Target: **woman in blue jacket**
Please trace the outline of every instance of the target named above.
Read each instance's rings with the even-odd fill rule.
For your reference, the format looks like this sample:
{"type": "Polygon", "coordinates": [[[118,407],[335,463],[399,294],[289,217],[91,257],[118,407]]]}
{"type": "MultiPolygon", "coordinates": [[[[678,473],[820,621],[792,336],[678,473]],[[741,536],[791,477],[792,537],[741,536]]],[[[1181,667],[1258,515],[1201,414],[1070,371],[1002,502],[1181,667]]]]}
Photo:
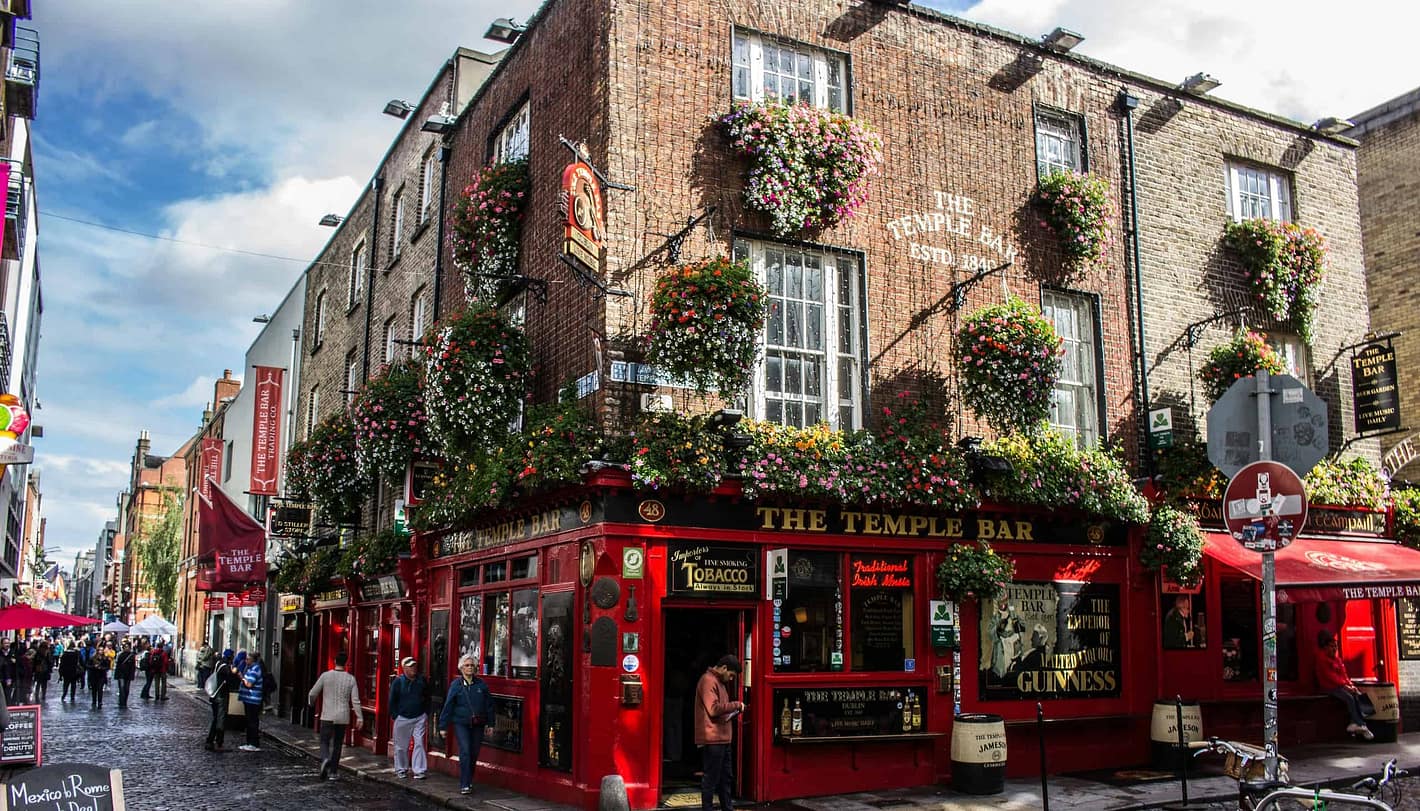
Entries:
{"type": "Polygon", "coordinates": [[[494,722],[494,703],[487,684],[477,676],[477,658],[465,654],[459,661],[460,676],[450,688],[439,718],[439,727],[446,728],[452,726],[458,742],[460,765],[461,794],[471,794],[474,770],[487,726],[494,722]]]}

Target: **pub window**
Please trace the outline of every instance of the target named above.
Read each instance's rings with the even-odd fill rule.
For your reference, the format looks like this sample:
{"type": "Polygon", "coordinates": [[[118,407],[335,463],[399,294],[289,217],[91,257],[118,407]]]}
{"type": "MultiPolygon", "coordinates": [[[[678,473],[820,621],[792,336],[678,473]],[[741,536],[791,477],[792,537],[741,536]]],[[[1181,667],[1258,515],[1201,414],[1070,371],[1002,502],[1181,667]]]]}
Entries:
{"type": "Polygon", "coordinates": [[[460,632],[459,657],[472,656],[478,662],[482,662],[482,594],[471,594],[463,597],[460,602],[459,628],[460,632]]]}
{"type": "Polygon", "coordinates": [[[429,219],[435,184],[436,158],[435,151],[433,146],[425,156],[422,165],[420,188],[420,201],[418,215],[418,222],[422,224],[429,219]]]}
{"type": "Polygon", "coordinates": [[[1234,162],[1229,162],[1227,166],[1227,185],[1229,212],[1234,221],[1260,218],[1286,222],[1292,219],[1290,188],[1291,180],[1286,173],[1265,167],[1234,162]]]}
{"type": "Polygon", "coordinates": [[[1278,681],[1296,682],[1299,678],[1299,660],[1297,646],[1297,605],[1293,603],[1281,603],[1276,606],[1278,657],[1278,681]]]}
{"type": "Polygon", "coordinates": [[[516,559],[511,562],[511,570],[509,579],[514,580],[522,580],[537,576],[537,555],[532,555],[525,557],[516,559]]]}
{"type": "Polygon", "coordinates": [[[506,591],[486,595],[483,610],[485,626],[484,638],[485,644],[482,672],[486,675],[505,677],[509,676],[509,641],[510,597],[506,591]]]}
{"type": "Polygon", "coordinates": [[[352,251],[348,272],[349,276],[348,281],[347,310],[354,309],[360,302],[360,294],[363,290],[365,278],[366,262],[366,251],[365,244],[362,240],[352,251]]]}
{"type": "Polygon", "coordinates": [[[423,286],[414,292],[412,299],[411,311],[410,356],[418,359],[421,347],[419,342],[423,341],[425,331],[428,327],[428,309],[423,286]]]}
{"type": "Polygon", "coordinates": [[[1062,340],[1063,355],[1061,370],[1052,393],[1051,424],[1074,439],[1080,447],[1094,447],[1099,443],[1101,399],[1099,395],[1098,372],[1100,365],[1100,348],[1097,339],[1096,301],[1092,295],[1042,289],[1042,310],[1062,340]]]}
{"type": "Polygon", "coordinates": [[[530,102],[524,101],[517,111],[513,114],[494,137],[492,162],[497,163],[514,161],[528,157],[530,144],[530,102]]]}
{"type": "Polygon", "coordinates": [[[486,584],[502,582],[507,580],[508,561],[498,561],[500,562],[489,563],[485,565],[483,582],[486,584]]]}
{"type": "Polygon", "coordinates": [[[308,439],[319,421],[319,387],[313,387],[311,391],[308,404],[307,417],[305,429],[305,435],[308,439]]]}
{"type": "Polygon", "coordinates": [[[914,659],[914,605],[911,556],[875,555],[854,555],[849,560],[850,632],[853,670],[902,672],[906,659],[914,659]]]}
{"type": "Polygon", "coordinates": [[[1220,583],[1221,605],[1221,631],[1219,645],[1222,661],[1224,681],[1237,682],[1256,681],[1258,677],[1258,604],[1255,584],[1253,580],[1225,579],[1220,583]]]}
{"type": "Polygon", "coordinates": [[[322,290],[316,297],[316,304],[314,309],[313,326],[313,341],[312,352],[320,347],[323,341],[325,324],[325,313],[326,291],[322,290]]]}
{"type": "Polygon", "coordinates": [[[385,323],[383,330],[383,359],[384,363],[388,364],[393,362],[395,357],[397,328],[396,322],[397,316],[392,315],[385,323]]]}
{"type": "Polygon", "coordinates": [[[459,571],[459,583],[460,587],[466,587],[475,586],[480,583],[480,567],[476,566],[470,566],[459,571]]]}
{"type": "Polygon", "coordinates": [[[346,405],[352,403],[357,393],[360,369],[356,350],[352,349],[346,356],[345,364],[344,395],[346,405]]]}
{"type": "Polygon", "coordinates": [[[1207,648],[1206,595],[1201,587],[1196,593],[1163,592],[1160,597],[1161,609],[1161,631],[1162,647],[1167,650],[1207,648]]]}
{"type": "Polygon", "coordinates": [[[732,47],[733,75],[733,94],[735,99],[758,102],[775,100],[788,104],[802,103],[841,112],[846,110],[846,86],[847,64],[844,55],[798,44],[789,43],[742,31],[734,31],[732,47]]]}
{"type": "Polygon", "coordinates": [[[1269,332],[1266,337],[1267,343],[1272,346],[1282,360],[1286,368],[1286,373],[1304,383],[1308,382],[1307,370],[1308,366],[1307,346],[1298,335],[1280,332],[1269,332]]]}
{"type": "Polygon", "coordinates": [[[777,625],[789,631],[775,636],[774,663],[776,672],[816,672],[842,668],[843,624],[843,596],[840,571],[840,555],[830,552],[801,552],[789,551],[788,556],[788,587],[777,625]]]}
{"type": "MultiPolygon", "coordinates": [[[[512,646],[511,668],[513,678],[532,679],[537,677],[537,670],[539,645],[538,588],[519,590],[512,592],[511,642],[512,646]]],[[[524,560],[536,561],[535,557],[524,560]]]]}
{"type": "Polygon", "coordinates": [[[1083,172],[1085,168],[1085,157],[1082,119],[1078,115],[1037,108],[1035,115],[1035,130],[1038,178],[1043,178],[1054,172],[1061,171],[1083,172]]]}
{"type": "Polygon", "coordinates": [[[392,209],[392,230],[390,248],[390,262],[398,259],[401,253],[405,218],[405,200],[404,189],[402,188],[394,194],[392,209]]]}

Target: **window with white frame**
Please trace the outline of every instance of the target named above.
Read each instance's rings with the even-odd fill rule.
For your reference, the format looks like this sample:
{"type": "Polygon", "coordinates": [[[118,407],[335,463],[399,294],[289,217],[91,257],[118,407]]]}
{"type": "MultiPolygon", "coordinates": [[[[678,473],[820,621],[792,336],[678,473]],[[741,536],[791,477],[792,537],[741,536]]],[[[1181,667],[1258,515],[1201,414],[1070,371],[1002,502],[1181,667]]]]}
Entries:
{"type": "MultiPolygon", "coordinates": [[[[414,294],[411,315],[411,341],[418,342],[422,339],[427,328],[427,307],[423,287],[414,294]]],[[[412,357],[417,357],[418,345],[417,342],[410,347],[412,357]]]]}
{"type": "Polygon", "coordinates": [[[313,339],[313,348],[319,348],[322,343],[325,324],[326,310],[326,291],[322,290],[317,296],[314,310],[313,339]]]}
{"type": "Polygon", "coordinates": [[[365,278],[366,260],[366,253],[365,244],[362,240],[352,251],[349,269],[347,309],[353,309],[360,301],[360,293],[362,292],[365,278]]]}
{"type": "Polygon", "coordinates": [[[1081,447],[1094,447],[1100,440],[1100,397],[1098,379],[1100,360],[1096,326],[1096,310],[1094,298],[1088,295],[1045,289],[1042,293],[1042,312],[1050,320],[1063,343],[1062,369],[1052,394],[1051,424],[1064,433],[1073,437],[1081,447]]]}
{"type": "Polygon", "coordinates": [[[496,163],[513,161],[528,157],[530,142],[530,102],[524,101],[518,110],[499,131],[494,138],[492,159],[496,163]]]}
{"type": "Polygon", "coordinates": [[[311,390],[308,402],[307,420],[305,426],[305,439],[309,438],[315,426],[319,421],[319,409],[320,403],[318,387],[313,386],[311,390]]]}
{"type": "Polygon", "coordinates": [[[356,350],[351,350],[347,355],[345,365],[345,376],[344,397],[347,405],[353,401],[359,382],[359,368],[356,350]]]}
{"type": "Polygon", "coordinates": [[[1083,142],[1083,124],[1080,116],[1037,108],[1035,115],[1035,128],[1038,177],[1043,178],[1053,172],[1060,171],[1084,172],[1085,167],[1083,142]]]}
{"type": "Polygon", "coordinates": [[[763,354],[752,385],[752,413],[767,421],[802,427],[822,422],[843,430],[861,428],[864,397],[863,372],[865,368],[863,274],[858,258],[836,253],[801,249],[774,243],[735,240],[735,259],[748,261],[768,293],[769,309],[762,336],[763,354]]]}
{"type": "Polygon", "coordinates": [[[392,316],[384,323],[383,334],[383,362],[387,364],[393,362],[395,355],[396,340],[397,336],[396,329],[397,316],[392,316]]]}
{"type": "Polygon", "coordinates": [[[235,454],[235,445],[234,441],[230,440],[226,443],[224,458],[224,466],[223,483],[230,481],[232,473],[233,461],[235,454]]]}
{"type": "Polygon", "coordinates": [[[390,249],[391,253],[391,260],[398,258],[402,248],[404,221],[404,192],[402,188],[394,195],[392,208],[393,226],[390,249]]]}
{"type": "Polygon", "coordinates": [[[803,45],[789,43],[743,31],[734,31],[732,47],[733,75],[733,94],[735,98],[757,102],[775,100],[790,104],[805,103],[816,107],[839,111],[846,110],[846,60],[843,55],[803,45]]]}
{"type": "Polygon", "coordinates": [[[1259,218],[1289,222],[1292,218],[1291,191],[1291,179],[1286,173],[1256,165],[1230,162],[1227,167],[1227,181],[1229,212],[1234,221],[1259,218]]]}
{"type": "Polygon", "coordinates": [[[1308,383],[1308,363],[1307,346],[1298,335],[1280,332],[1267,333],[1266,340],[1280,356],[1286,369],[1286,373],[1304,383],[1308,383]]]}
{"type": "Polygon", "coordinates": [[[418,215],[418,219],[421,224],[429,219],[431,213],[430,209],[433,201],[433,195],[436,182],[436,166],[437,162],[435,150],[431,149],[424,159],[421,175],[420,192],[420,201],[418,215]]]}

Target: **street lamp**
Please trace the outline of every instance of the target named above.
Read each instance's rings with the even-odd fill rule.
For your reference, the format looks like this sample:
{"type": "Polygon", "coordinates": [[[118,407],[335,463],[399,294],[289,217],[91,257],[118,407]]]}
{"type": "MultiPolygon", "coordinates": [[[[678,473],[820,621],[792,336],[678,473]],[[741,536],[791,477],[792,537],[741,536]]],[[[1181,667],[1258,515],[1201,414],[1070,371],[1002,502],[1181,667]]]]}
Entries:
{"type": "Polygon", "coordinates": [[[496,18],[490,25],[484,36],[485,38],[509,44],[513,44],[526,29],[526,25],[517,23],[512,18],[496,18]]]}
{"type": "Polygon", "coordinates": [[[319,226],[332,227],[339,226],[344,220],[343,216],[332,214],[325,214],[318,222],[319,226]]]}
{"type": "Polygon", "coordinates": [[[1081,43],[1085,37],[1077,33],[1061,27],[1057,27],[1049,33],[1043,36],[1041,41],[1043,46],[1059,53],[1068,52],[1081,43]]]}
{"type": "Polygon", "coordinates": [[[388,101],[383,110],[383,113],[400,119],[405,119],[416,108],[413,104],[401,99],[395,99],[388,101]]]}
{"type": "Polygon", "coordinates": [[[1197,95],[1203,95],[1217,88],[1221,83],[1219,80],[1205,73],[1200,72],[1189,77],[1181,84],[1181,88],[1187,92],[1197,95]]]}

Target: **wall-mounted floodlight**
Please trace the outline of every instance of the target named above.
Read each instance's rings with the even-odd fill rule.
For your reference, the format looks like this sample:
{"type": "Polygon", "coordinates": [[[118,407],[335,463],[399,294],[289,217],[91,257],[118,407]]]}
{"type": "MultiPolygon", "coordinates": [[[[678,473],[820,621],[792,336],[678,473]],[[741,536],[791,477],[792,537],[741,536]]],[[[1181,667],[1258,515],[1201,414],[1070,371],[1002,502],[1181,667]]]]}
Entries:
{"type": "Polygon", "coordinates": [[[407,118],[410,112],[414,110],[415,106],[406,101],[399,99],[393,99],[388,102],[383,109],[383,113],[400,119],[407,118]]]}
{"type": "Polygon", "coordinates": [[[421,131],[443,135],[452,132],[455,128],[456,119],[452,116],[445,114],[438,114],[429,117],[421,127],[421,131]]]}
{"type": "Polygon", "coordinates": [[[525,25],[516,22],[510,18],[498,18],[491,23],[484,36],[485,38],[509,44],[513,44],[526,29],[525,25]]]}
{"type": "Polygon", "coordinates": [[[335,227],[340,225],[344,221],[344,217],[333,214],[325,214],[318,222],[319,226],[331,227],[335,227]]]}
{"type": "Polygon", "coordinates": [[[262,314],[253,318],[252,320],[254,323],[258,323],[265,324],[271,322],[271,317],[266,314],[262,314]]]}
{"type": "Polygon", "coordinates": [[[1203,95],[1220,86],[1221,82],[1217,79],[1205,73],[1200,72],[1191,76],[1184,80],[1180,87],[1185,91],[1197,95],[1203,95]]]}
{"type": "Polygon", "coordinates": [[[1318,132],[1329,135],[1335,135],[1355,127],[1355,123],[1350,120],[1338,117],[1326,117],[1315,122],[1312,126],[1318,132]]]}
{"type": "Polygon", "coordinates": [[[1082,35],[1061,27],[1057,27],[1049,33],[1043,36],[1041,42],[1043,46],[1060,53],[1068,52],[1080,44],[1085,39],[1082,35]]]}

